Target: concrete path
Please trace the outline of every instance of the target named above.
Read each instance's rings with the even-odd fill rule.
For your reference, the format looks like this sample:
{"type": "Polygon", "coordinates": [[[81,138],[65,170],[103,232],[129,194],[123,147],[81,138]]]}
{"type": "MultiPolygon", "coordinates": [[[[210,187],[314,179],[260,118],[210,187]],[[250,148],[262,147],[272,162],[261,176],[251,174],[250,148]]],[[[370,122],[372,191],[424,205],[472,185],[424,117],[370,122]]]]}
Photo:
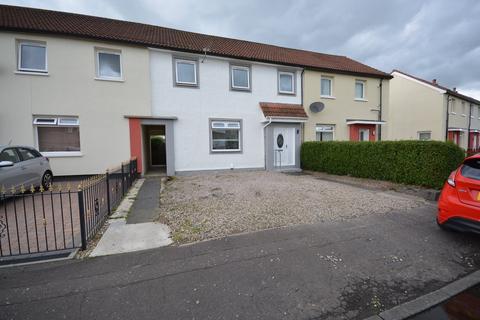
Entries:
{"type": "Polygon", "coordinates": [[[153,214],[148,212],[157,210],[159,203],[160,179],[139,179],[130,190],[117,209],[108,221],[108,227],[97,245],[89,255],[91,257],[102,256],[151,249],[169,245],[173,242],[170,238],[170,230],[168,226],[157,222],[144,222],[147,221],[153,221],[153,214]],[[133,214],[134,218],[130,219],[133,214]],[[130,224],[126,223],[130,220],[130,224]]]}
{"type": "Polygon", "coordinates": [[[147,222],[151,222],[155,221],[158,216],[158,210],[160,203],[160,199],[161,177],[147,177],[136,196],[136,200],[133,204],[127,217],[127,224],[143,223],[147,222]]]}
{"type": "Polygon", "coordinates": [[[480,242],[478,237],[439,230],[435,223],[435,206],[428,205],[408,211],[397,211],[339,222],[325,223],[258,232],[178,247],[167,247],[151,250],[75,261],[59,262],[0,270],[0,319],[267,319],[362,319],[440,288],[480,267],[480,242]]]}

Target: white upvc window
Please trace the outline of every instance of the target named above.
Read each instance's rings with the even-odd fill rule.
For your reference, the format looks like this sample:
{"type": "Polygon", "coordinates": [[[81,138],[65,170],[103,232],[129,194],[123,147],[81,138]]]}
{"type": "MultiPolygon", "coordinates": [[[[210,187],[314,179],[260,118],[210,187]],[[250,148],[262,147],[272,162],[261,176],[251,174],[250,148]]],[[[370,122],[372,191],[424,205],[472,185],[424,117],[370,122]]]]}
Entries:
{"type": "Polygon", "coordinates": [[[97,49],[96,53],[97,79],[119,81],[123,80],[122,60],[120,51],[109,50],[103,49],[97,49]]]}
{"type": "Polygon", "coordinates": [[[333,98],[333,77],[321,76],[321,97],[329,98],[333,98]]]}
{"type": "Polygon", "coordinates": [[[237,120],[211,120],[210,131],[211,142],[210,151],[213,152],[237,152],[241,151],[241,121],[237,120]]]}
{"type": "Polygon", "coordinates": [[[456,115],[455,100],[456,99],[453,99],[451,100],[449,105],[450,109],[449,113],[453,115],[456,115]]]}
{"type": "Polygon", "coordinates": [[[462,101],[461,104],[461,110],[462,114],[461,115],[465,117],[466,117],[466,105],[464,101],[462,101]]]}
{"type": "Polygon", "coordinates": [[[335,126],[333,125],[322,125],[318,124],[315,129],[316,131],[316,140],[319,141],[333,141],[334,139],[335,126]]]}
{"type": "Polygon", "coordinates": [[[355,100],[365,101],[365,86],[366,82],[363,80],[356,80],[355,83],[355,100]]]}
{"type": "Polygon", "coordinates": [[[279,71],[278,74],[278,92],[282,94],[295,94],[295,74],[296,73],[292,72],[279,71]]]}
{"type": "Polygon", "coordinates": [[[418,140],[426,141],[431,140],[431,131],[419,131],[418,134],[418,140]]]}
{"type": "Polygon", "coordinates": [[[18,71],[25,72],[46,73],[48,72],[47,67],[47,48],[45,43],[21,41],[18,45],[18,65],[17,67],[18,71]]]}
{"type": "Polygon", "coordinates": [[[41,116],[34,117],[33,122],[36,134],[37,147],[40,152],[45,156],[53,157],[58,156],[62,157],[67,156],[81,156],[79,126],[80,125],[78,117],[65,117],[53,116],[49,117],[41,116]]]}
{"type": "Polygon", "coordinates": [[[196,86],[198,85],[197,68],[197,61],[193,60],[181,59],[175,59],[174,65],[175,73],[175,82],[177,85],[196,86]]]}
{"type": "Polygon", "coordinates": [[[231,89],[236,90],[248,91],[251,89],[250,80],[250,67],[244,66],[238,66],[232,65],[231,68],[231,89]]]}

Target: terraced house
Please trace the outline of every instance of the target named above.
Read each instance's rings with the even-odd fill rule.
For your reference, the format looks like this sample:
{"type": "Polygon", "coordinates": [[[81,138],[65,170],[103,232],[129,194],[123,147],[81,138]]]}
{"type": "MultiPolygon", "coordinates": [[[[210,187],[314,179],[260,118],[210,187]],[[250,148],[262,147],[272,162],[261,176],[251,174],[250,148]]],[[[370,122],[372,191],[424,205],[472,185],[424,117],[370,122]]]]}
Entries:
{"type": "Polygon", "coordinates": [[[95,174],[131,156],[140,159],[139,171],[144,172],[159,170],[171,175],[187,171],[248,168],[273,169],[300,168],[299,149],[302,140],[327,139],[376,140],[380,135],[379,130],[385,123],[381,116],[388,106],[387,88],[390,75],[343,56],[336,56],[123,21],[68,13],[0,5],[0,143],[31,144],[51,158],[52,167],[56,175],[95,174]]]}
{"type": "Polygon", "coordinates": [[[460,93],[455,89],[449,89],[439,84],[436,79],[428,81],[395,69],[391,74],[394,78],[390,80],[390,102],[388,116],[390,124],[388,128],[388,135],[390,140],[409,140],[413,139],[426,140],[451,141],[466,150],[477,151],[480,146],[480,101],[460,93]]]}

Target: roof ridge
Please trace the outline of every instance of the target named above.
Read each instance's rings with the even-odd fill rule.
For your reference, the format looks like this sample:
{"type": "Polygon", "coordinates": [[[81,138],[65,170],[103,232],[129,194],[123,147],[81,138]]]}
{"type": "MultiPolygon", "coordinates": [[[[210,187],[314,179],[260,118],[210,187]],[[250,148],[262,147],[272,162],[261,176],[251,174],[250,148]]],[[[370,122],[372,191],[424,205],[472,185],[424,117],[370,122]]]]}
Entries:
{"type": "Polygon", "coordinates": [[[398,69],[393,69],[391,73],[397,72],[404,75],[412,78],[425,83],[434,87],[447,91],[448,94],[462,98],[470,101],[476,104],[480,104],[480,101],[472,97],[463,94],[459,92],[442,85],[435,83],[432,82],[405,72],[398,69]]]}
{"type": "Polygon", "coordinates": [[[32,10],[47,12],[53,12],[62,14],[79,16],[92,18],[95,19],[102,19],[109,20],[113,22],[118,22],[129,23],[138,25],[164,29],[179,32],[183,32],[201,36],[205,36],[212,37],[220,39],[231,40],[243,42],[247,42],[253,44],[258,44],[283,49],[306,52],[307,53],[321,54],[326,56],[339,57],[347,58],[353,60],[344,55],[340,55],[328,53],[284,46],[249,40],[237,38],[216,35],[180,29],[147,23],[129,20],[123,20],[111,18],[103,16],[97,16],[89,14],[47,9],[34,7],[24,6],[9,5],[5,4],[0,4],[0,8],[3,7],[8,7],[22,9],[26,8],[32,10]]]}
{"type": "Polygon", "coordinates": [[[84,14],[38,8],[7,5],[0,5],[0,29],[12,31],[48,33],[90,38],[106,41],[124,42],[137,45],[196,53],[202,53],[205,48],[209,48],[212,56],[219,56],[284,65],[294,66],[341,73],[356,74],[378,78],[391,78],[389,74],[343,55],[338,55],[253,41],[201,33],[133,21],[115,19],[84,14]]]}

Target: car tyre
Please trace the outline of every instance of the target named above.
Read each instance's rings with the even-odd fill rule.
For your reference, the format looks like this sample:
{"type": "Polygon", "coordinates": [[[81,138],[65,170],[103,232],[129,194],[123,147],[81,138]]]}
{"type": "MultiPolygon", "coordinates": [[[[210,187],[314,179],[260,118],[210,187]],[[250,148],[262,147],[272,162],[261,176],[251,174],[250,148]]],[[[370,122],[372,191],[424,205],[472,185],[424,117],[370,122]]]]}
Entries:
{"type": "Polygon", "coordinates": [[[46,171],[43,175],[42,177],[41,184],[44,189],[47,190],[53,182],[53,175],[51,171],[46,171]]]}

